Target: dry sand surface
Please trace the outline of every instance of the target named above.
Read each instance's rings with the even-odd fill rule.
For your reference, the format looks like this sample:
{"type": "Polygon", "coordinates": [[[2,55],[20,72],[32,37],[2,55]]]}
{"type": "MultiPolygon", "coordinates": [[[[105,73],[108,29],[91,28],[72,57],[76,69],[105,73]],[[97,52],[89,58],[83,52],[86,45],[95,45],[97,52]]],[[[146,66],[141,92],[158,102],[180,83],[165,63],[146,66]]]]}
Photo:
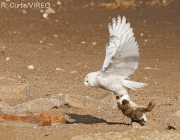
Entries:
{"type": "MultiPolygon", "coordinates": [[[[28,126],[8,125],[1,122],[0,129],[0,139],[12,140],[36,140],[40,139],[57,140],[91,140],[100,139],[104,140],[123,139],[136,140],[163,139],[180,139],[180,130],[166,130],[167,126],[166,121],[173,113],[180,109],[180,17],[180,0],[175,0],[165,7],[147,5],[145,0],[138,0],[134,1],[140,6],[136,9],[119,9],[109,10],[103,7],[97,6],[104,2],[110,2],[107,0],[61,0],[61,3],[54,0],[39,0],[39,2],[50,2],[51,6],[55,13],[50,15],[45,19],[39,8],[0,8],[0,84],[29,83],[29,87],[33,99],[44,98],[60,93],[65,94],[73,94],[90,97],[98,100],[102,99],[113,93],[102,89],[87,87],[84,86],[83,81],[86,74],[90,72],[99,70],[102,66],[105,54],[105,45],[108,41],[109,35],[107,26],[112,17],[125,15],[130,23],[134,31],[135,37],[138,43],[140,51],[140,56],[139,67],[132,76],[130,80],[145,82],[149,85],[142,89],[130,92],[131,99],[140,105],[146,105],[153,99],[156,105],[152,112],[147,114],[149,121],[149,129],[138,127],[138,128],[129,126],[131,120],[126,117],[117,109],[85,109],[68,106],[64,106],[57,108],[53,108],[41,113],[63,114],[66,117],[67,123],[53,126],[28,126]],[[28,68],[29,65],[33,65],[34,69],[28,68]]],[[[14,0],[17,2],[27,3],[27,1],[14,0]]],[[[34,2],[34,0],[29,1],[34,2]]]]}

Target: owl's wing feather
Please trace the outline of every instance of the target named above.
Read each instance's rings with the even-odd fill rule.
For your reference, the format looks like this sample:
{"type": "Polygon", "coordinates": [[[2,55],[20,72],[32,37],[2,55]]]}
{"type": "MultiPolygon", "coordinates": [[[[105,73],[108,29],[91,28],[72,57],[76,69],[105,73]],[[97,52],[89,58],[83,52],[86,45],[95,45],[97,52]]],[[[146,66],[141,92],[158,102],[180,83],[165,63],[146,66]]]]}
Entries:
{"type": "Polygon", "coordinates": [[[126,18],[122,16],[122,20],[118,15],[117,23],[114,17],[112,20],[112,26],[110,23],[108,27],[109,28],[110,38],[109,42],[106,46],[106,55],[102,69],[101,68],[102,73],[101,73],[103,77],[114,76],[118,76],[122,78],[127,78],[131,76],[138,67],[139,51],[139,50],[136,40],[135,42],[134,34],[132,28],[130,28],[130,23],[126,23],[126,18]]]}

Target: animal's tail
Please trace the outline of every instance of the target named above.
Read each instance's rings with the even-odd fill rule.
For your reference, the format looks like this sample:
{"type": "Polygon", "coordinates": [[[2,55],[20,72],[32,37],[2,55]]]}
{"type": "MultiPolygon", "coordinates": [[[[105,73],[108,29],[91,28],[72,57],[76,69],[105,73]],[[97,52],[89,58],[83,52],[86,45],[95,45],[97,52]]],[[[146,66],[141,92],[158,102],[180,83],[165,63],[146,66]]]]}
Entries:
{"type": "Polygon", "coordinates": [[[123,86],[124,86],[133,90],[136,90],[137,88],[141,88],[145,86],[147,86],[147,84],[146,83],[136,82],[128,80],[123,80],[123,86]]]}

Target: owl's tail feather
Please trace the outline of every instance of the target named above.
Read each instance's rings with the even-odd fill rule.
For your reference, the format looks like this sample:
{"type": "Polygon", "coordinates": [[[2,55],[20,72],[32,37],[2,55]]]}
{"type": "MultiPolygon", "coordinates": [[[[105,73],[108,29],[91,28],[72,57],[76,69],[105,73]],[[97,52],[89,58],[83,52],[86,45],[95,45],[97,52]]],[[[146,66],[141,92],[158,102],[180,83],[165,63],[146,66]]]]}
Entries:
{"type": "Polygon", "coordinates": [[[133,90],[136,90],[137,88],[141,88],[145,86],[147,86],[147,84],[146,83],[136,82],[128,80],[123,80],[123,86],[124,86],[133,90]]]}

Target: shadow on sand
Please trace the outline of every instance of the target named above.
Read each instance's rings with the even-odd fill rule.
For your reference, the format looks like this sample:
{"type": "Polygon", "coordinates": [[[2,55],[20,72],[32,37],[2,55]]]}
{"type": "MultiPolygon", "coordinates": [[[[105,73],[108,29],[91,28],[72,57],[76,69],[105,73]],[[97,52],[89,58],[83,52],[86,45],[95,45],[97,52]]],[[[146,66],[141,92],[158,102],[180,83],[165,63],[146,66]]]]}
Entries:
{"type": "Polygon", "coordinates": [[[67,124],[79,123],[88,124],[103,123],[105,123],[109,125],[119,124],[120,125],[128,125],[129,127],[130,124],[118,122],[107,122],[106,120],[96,117],[95,117],[91,115],[86,115],[72,114],[67,114],[70,118],[74,120],[73,122],[69,122],[68,120],[67,124]]]}

